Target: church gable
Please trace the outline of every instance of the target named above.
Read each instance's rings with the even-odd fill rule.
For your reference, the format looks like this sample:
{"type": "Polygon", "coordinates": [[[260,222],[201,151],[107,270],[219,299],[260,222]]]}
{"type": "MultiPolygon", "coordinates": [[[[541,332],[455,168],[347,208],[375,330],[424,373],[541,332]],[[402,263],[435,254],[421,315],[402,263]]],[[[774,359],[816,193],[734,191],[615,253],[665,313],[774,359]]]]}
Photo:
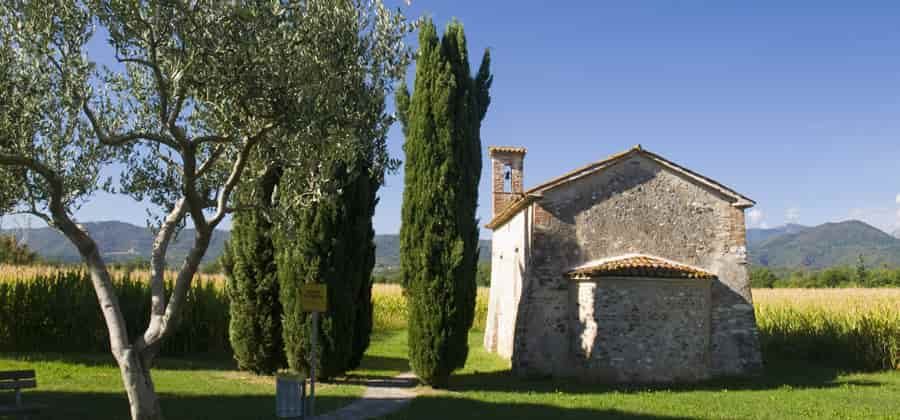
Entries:
{"type": "MultiPolygon", "coordinates": [[[[494,188],[495,203],[501,198],[502,205],[495,204],[493,219],[486,226],[492,229],[501,226],[510,218],[534,202],[549,203],[561,201],[558,197],[576,196],[580,199],[584,196],[581,192],[586,185],[593,200],[603,199],[599,194],[604,191],[609,193],[626,192],[659,176],[680,180],[739,209],[745,209],[753,206],[756,202],[720,183],[637,146],[629,150],[577,169],[538,185],[526,191],[515,189],[507,193],[494,188]]],[[[503,186],[502,174],[495,169],[495,185],[503,186]]],[[[522,178],[521,169],[514,173],[518,179],[522,178]]],[[[521,156],[516,164],[521,168],[521,156]]],[[[560,207],[551,203],[552,207],[560,207]]]]}
{"type": "Polygon", "coordinates": [[[659,172],[664,171],[669,175],[677,177],[727,201],[737,207],[746,208],[755,205],[754,201],[722,184],[637,146],[627,151],[578,169],[539,185],[529,190],[524,194],[544,195],[561,188],[570,188],[575,184],[581,184],[587,178],[603,177],[611,182],[621,185],[626,183],[637,184],[645,180],[659,172]],[[626,174],[639,176],[633,180],[622,179],[626,174]],[[635,167],[639,167],[643,172],[629,171],[635,167]]]}
{"type": "Polygon", "coordinates": [[[540,201],[536,203],[536,213],[544,217],[536,218],[535,227],[541,240],[550,239],[563,243],[572,243],[572,250],[564,261],[574,266],[591,260],[635,253],[647,253],[685,263],[706,266],[712,263],[708,257],[713,249],[724,249],[739,241],[733,236],[731,227],[742,223],[742,210],[735,207],[733,199],[690,177],[639,154],[620,160],[601,171],[596,171],[545,190],[540,201]]]}

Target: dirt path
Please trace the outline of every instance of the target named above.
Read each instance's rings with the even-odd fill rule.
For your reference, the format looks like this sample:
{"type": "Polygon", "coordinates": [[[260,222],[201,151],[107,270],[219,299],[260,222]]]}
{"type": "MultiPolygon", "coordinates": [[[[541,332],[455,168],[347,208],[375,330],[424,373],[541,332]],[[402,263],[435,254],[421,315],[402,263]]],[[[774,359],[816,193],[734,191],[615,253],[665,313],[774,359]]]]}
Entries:
{"type": "Polygon", "coordinates": [[[416,390],[417,380],[412,372],[407,372],[389,379],[371,379],[366,381],[367,387],[361,399],[354,402],[335,411],[314,417],[314,420],[357,420],[375,418],[390,414],[400,409],[411,401],[417,394],[416,390]]]}

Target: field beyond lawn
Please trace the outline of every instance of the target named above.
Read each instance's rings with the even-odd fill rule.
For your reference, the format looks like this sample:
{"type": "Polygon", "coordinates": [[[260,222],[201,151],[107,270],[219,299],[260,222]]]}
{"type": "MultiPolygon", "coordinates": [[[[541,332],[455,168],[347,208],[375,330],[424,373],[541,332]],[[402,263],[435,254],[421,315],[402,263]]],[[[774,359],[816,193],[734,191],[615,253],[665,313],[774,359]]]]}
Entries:
{"type": "MultiPolygon", "coordinates": [[[[900,419],[900,372],[842,373],[836,370],[797,363],[769,366],[761,377],[669,387],[638,387],[583,385],[566,381],[520,379],[510,375],[506,361],[481,349],[481,332],[470,334],[471,353],[466,368],[453,376],[448,390],[421,389],[422,395],[401,411],[387,419],[457,419],[465,415],[494,419],[716,419],[900,419]]],[[[167,419],[274,419],[274,379],[237,372],[230,360],[162,359],[154,375],[167,419]]],[[[128,411],[118,372],[109,356],[33,355],[0,354],[0,370],[34,368],[37,372],[39,389],[25,393],[25,401],[46,404],[50,407],[39,419],[126,419],[128,411]]],[[[363,388],[359,383],[368,377],[390,377],[407,370],[405,330],[376,334],[361,368],[351,373],[351,377],[318,387],[317,411],[321,413],[348,404],[361,395],[363,388]]]]}

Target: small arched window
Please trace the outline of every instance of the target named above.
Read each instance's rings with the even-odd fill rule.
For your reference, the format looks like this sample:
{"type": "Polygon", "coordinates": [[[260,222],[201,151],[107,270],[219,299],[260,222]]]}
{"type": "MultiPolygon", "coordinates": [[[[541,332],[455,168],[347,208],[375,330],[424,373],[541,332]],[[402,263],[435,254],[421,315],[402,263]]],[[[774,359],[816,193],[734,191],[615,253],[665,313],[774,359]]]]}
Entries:
{"type": "Polygon", "coordinates": [[[503,192],[506,193],[512,192],[511,180],[512,172],[512,167],[508,164],[504,164],[503,173],[503,192]]]}

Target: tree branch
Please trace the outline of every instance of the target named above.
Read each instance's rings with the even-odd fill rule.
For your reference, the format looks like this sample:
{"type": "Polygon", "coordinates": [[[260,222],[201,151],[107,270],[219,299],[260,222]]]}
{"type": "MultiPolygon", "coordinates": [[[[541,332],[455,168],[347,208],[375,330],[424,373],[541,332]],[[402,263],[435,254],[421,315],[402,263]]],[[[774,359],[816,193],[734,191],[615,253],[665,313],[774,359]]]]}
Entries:
{"type": "Polygon", "coordinates": [[[183,150],[176,141],[162,134],[136,131],[118,135],[110,135],[103,127],[88,104],[88,101],[84,101],[83,109],[92,127],[101,143],[110,146],[118,146],[140,140],[146,140],[165,145],[177,151],[183,150]]]}
{"type": "Polygon", "coordinates": [[[222,144],[230,142],[235,140],[229,137],[214,135],[208,135],[206,136],[201,136],[197,137],[193,140],[194,144],[199,145],[205,143],[211,143],[222,144]]]}
{"type": "Polygon", "coordinates": [[[69,216],[63,200],[64,194],[64,185],[62,180],[54,170],[45,164],[34,159],[18,155],[0,154],[0,165],[21,167],[33,171],[47,182],[49,199],[49,208],[53,226],[63,233],[77,248],[89,270],[94,288],[109,331],[110,343],[113,352],[116,357],[121,357],[123,351],[127,349],[129,345],[127,327],[120,309],[119,302],[107,268],[100,254],[95,241],[80,227],[69,216]]]}
{"type": "Polygon", "coordinates": [[[213,151],[208,159],[203,163],[201,165],[197,171],[196,178],[202,178],[208,170],[210,170],[217,160],[219,159],[226,149],[225,146],[220,145],[215,149],[213,151]]]}
{"type": "Polygon", "coordinates": [[[159,340],[162,335],[166,305],[164,281],[166,266],[166,255],[170,241],[182,220],[185,214],[185,198],[178,200],[172,210],[161,225],[153,243],[151,257],[151,275],[150,279],[151,295],[151,307],[149,324],[143,335],[137,338],[135,342],[135,348],[141,351],[159,340]]]}
{"type": "Polygon", "coordinates": [[[157,49],[155,37],[147,42],[150,56],[150,60],[133,57],[123,57],[119,55],[118,47],[116,50],[115,57],[118,62],[139,64],[150,69],[154,76],[157,92],[159,96],[159,108],[158,115],[160,124],[166,126],[169,120],[169,108],[170,96],[167,87],[168,83],[164,76],[162,71],[157,62],[157,49]]]}
{"type": "Polygon", "coordinates": [[[32,205],[29,210],[11,212],[9,215],[28,215],[37,217],[41,219],[50,226],[53,227],[53,222],[49,215],[38,210],[32,205]]]}
{"type": "Polygon", "coordinates": [[[179,316],[187,294],[190,288],[193,277],[197,270],[201,260],[209,245],[212,233],[212,229],[206,230],[195,229],[196,234],[194,245],[186,256],[183,264],[176,278],[175,284],[164,314],[159,320],[159,324],[158,333],[150,340],[145,340],[143,344],[145,347],[152,346],[172,333],[177,322],[174,322],[177,316],[179,316]]]}
{"type": "Polygon", "coordinates": [[[274,129],[274,124],[271,124],[260,130],[256,135],[247,139],[232,168],[232,170],[226,182],[218,199],[217,209],[216,213],[210,220],[208,224],[214,227],[220,223],[227,213],[228,202],[233,191],[237,185],[251,153],[253,148],[267,135],[270,130],[274,129]]]}

